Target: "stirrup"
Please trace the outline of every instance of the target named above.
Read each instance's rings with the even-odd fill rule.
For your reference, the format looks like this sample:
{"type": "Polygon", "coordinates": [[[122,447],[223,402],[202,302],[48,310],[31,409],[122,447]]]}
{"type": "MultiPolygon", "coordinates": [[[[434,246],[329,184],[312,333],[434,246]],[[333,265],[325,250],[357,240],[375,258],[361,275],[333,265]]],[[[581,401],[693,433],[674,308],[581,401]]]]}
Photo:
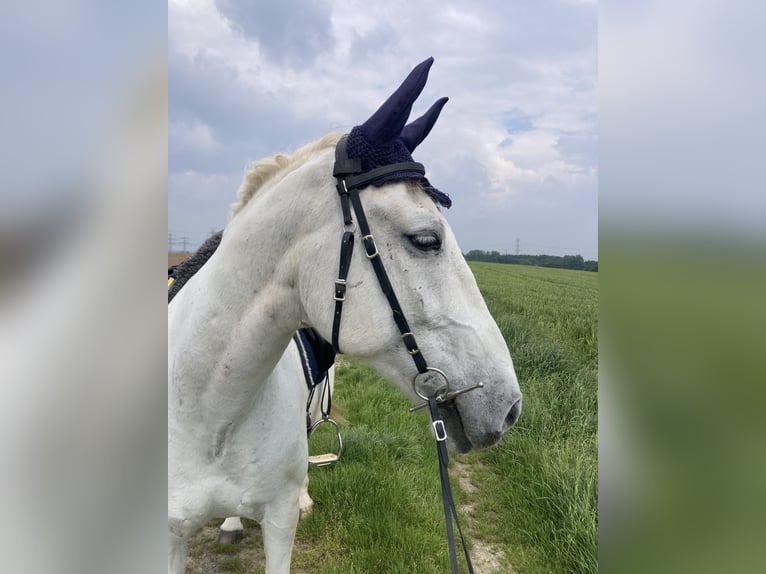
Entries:
{"type": "Polygon", "coordinates": [[[331,423],[335,428],[337,437],[338,447],[337,453],[331,453],[309,456],[309,465],[316,466],[323,466],[332,464],[338,461],[341,457],[343,449],[343,445],[339,427],[336,421],[328,417],[326,417],[315,423],[311,428],[309,432],[309,437],[322,423],[331,423]]]}

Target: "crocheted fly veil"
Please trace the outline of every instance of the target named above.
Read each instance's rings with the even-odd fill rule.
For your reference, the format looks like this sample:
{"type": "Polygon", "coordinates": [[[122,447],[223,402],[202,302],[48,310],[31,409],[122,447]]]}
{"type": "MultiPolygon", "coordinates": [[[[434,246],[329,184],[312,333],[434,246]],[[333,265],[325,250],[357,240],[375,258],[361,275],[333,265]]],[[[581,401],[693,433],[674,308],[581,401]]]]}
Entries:
{"type": "MultiPolygon", "coordinates": [[[[353,128],[347,138],[347,157],[361,160],[364,173],[375,168],[402,162],[413,162],[412,152],[425,138],[431,130],[448,98],[444,97],[436,101],[424,115],[410,123],[406,124],[413,105],[425,86],[433,58],[428,58],[413,69],[402,84],[366,122],[353,128]]],[[[380,186],[389,182],[405,180],[414,180],[420,182],[425,192],[444,207],[449,208],[452,202],[448,195],[434,188],[422,174],[417,172],[402,171],[382,176],[370,182],[374,186],[380,186]]]]}

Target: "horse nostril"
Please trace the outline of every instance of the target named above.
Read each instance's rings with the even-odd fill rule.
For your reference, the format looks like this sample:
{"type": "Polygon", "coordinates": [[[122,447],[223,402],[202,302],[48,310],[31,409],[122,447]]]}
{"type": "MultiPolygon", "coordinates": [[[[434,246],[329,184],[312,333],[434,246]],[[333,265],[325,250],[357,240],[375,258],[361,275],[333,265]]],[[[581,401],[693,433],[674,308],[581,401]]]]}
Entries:
{"type": "Polygon", "coordinates": [[[504,424],[504,430],[508,430],[510,428],[516,423],[520,416],[522,408],[522,399],[520,398],[514,402],[505,419],[504,424]]]}

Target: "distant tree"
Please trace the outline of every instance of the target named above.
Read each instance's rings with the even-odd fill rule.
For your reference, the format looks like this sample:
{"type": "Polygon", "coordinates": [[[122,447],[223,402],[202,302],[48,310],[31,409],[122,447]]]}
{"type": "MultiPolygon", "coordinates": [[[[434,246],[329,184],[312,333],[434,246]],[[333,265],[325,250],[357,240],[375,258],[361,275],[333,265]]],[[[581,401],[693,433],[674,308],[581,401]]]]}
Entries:
{"type": "Polygon", "coordinates": [[[472,250],[465,254],[465,258],[468,260],[481,261],[485,261],[485,252],[482,250],[472,250]]]}
{"type": "Polygon", "coordinates": [[[530,265],[553,268],[563,268],[596,272],[598,271],[598,262],[590,260],[586,261],[580,254],[574,255],[557,256],[541,254],[542,255],[514,254],[501,254],[497,251],[472,250],[464,255],[465,259],[471,261],[480,261],[510,264],[530,265]]]}

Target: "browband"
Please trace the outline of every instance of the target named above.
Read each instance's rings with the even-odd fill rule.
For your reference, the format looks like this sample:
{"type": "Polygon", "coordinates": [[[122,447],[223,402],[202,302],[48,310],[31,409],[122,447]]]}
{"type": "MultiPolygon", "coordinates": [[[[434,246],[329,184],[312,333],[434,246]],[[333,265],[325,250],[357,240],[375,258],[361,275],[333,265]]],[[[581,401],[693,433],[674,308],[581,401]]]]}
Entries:
{"type": "Polygon", "coordinates": [[[400,162],[375,168],[366,172],[362,173],[362,164],[361,159],[348,157],[347,148],[347,142],[348,134],[341,138],[336,146],[333,176],[339,180],[338,185],[342,185],[341,178],[345,184],[345,192],[363,187],[376,180],[386,175],[399,172],[415,172],[425,175],[425,168],[420,162],[400,162]]]}

